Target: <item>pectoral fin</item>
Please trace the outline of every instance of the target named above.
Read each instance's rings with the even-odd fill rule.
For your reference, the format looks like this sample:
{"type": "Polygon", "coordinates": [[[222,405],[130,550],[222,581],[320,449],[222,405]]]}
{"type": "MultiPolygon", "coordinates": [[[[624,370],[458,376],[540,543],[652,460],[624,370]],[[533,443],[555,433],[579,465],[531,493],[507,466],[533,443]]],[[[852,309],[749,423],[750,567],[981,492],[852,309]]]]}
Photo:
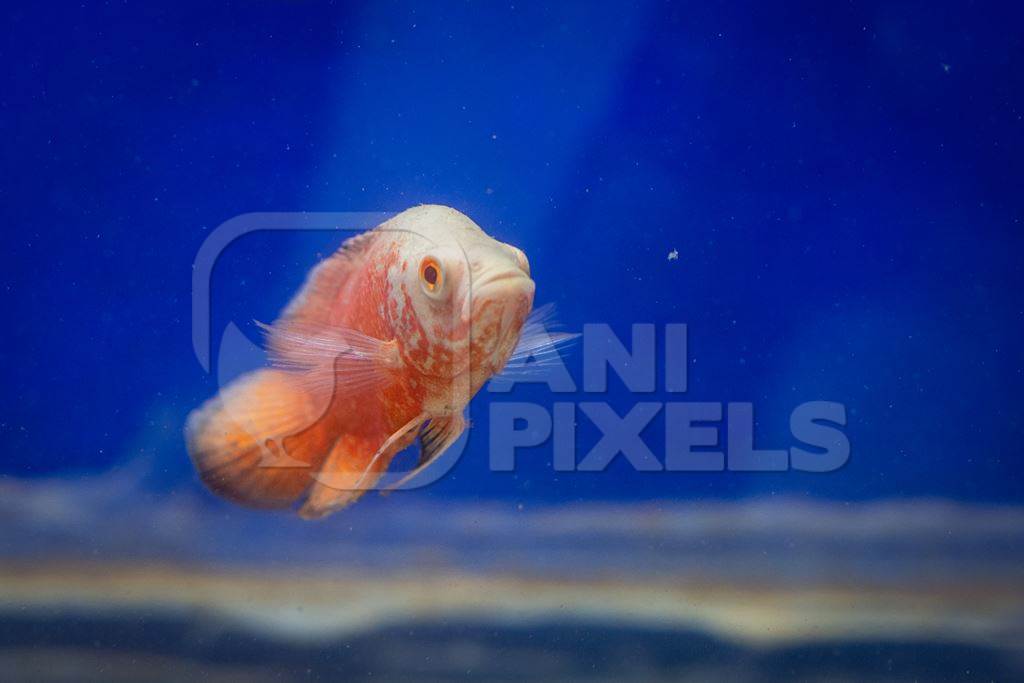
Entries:
{"type": "Polygon", "coordinates": [[[421,451],[417,471],[438,457],[454,443],[461,435],[468,425],[468,423],[463,415],[461,413],[443,417],[432,418],[420,434],[420,443],[421,451]]]}
{"type": "Polygon", "coordinates": [[[398,489],[422,471],[456,442],[468,426],[468,422],[462,414],[449,415],[451,416],[431,418],[420,434],[420,456],[416,467],[394,484],[388,487],[387,491],[398,489]]]}
{"type": "Polygon", "coordinates": [[[555,319],[554,304],[547,304],[532,310],[522,328],[518,342],[502,371],[491,379],[502,379],[518,381],[533,380],[543,377],[546,370],[551,366],[562,364],[560,353],[568,350],[580,336],[580,334],[555,331],[559,326],[555,319]]]}

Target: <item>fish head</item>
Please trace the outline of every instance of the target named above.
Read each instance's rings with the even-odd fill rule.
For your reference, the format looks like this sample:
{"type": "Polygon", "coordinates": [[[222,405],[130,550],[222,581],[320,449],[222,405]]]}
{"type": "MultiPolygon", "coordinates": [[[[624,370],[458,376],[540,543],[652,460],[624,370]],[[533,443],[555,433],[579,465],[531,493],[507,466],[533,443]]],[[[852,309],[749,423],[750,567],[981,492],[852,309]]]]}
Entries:
{"type": "Polygon", "coordinates": [[[451,208],[439,206],[420,206],[400,214],[386,225],[400,236],[400,255],[391,288],[389,309],[401,352],[407,363],[424,375],[437,378],[470,377],[471,390],[475,392],[488,378],[502,369],[516,346],[524,323],[532,307],[535,287],[526,256],[520,249],[492,238],[465,215],[451,208]]]}

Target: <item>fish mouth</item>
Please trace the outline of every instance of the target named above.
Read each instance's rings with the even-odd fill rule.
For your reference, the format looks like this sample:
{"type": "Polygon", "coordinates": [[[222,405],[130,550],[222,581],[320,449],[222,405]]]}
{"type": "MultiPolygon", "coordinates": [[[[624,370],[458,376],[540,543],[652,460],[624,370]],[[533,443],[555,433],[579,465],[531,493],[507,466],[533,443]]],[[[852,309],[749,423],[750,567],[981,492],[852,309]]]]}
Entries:
{"type": "Polygon", "coordinates": [[[474,290],[478,296],[493,289],[498,286],[529,286],[532,290],[533,284],[532,279],[521,270],[503,270],[486,278],[475,285],[474,290]]]}
{"type": "Polygon", "coordinates": [[[532,306],[535,285],[532,279],[520,270],[499,272],[474,286],[470,297],[464,302],[463,319],[470,327],[476,355],[475,365],[488,368],[503,365],[517,340],[522,326],[532,306]]]}
{"type": "Polygon", "coordinates": [[[532,279],[521,270],[503,270],[473,285],[462,306],[462,322],[469,323],[474,316],[478,317],[487,304],[495,303],[507,313],[509,309],[516,309],[520,303],[525,302],[527,312],[532,302],[535,285],[532,279]]]}

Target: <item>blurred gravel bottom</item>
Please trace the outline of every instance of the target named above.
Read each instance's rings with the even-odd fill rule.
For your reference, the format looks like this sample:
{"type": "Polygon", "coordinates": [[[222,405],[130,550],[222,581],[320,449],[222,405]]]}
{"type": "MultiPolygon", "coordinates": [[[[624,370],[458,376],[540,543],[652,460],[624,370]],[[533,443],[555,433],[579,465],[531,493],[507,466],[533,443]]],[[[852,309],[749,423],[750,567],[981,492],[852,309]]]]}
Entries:
{"type": "Polygon", "coordinates": [[[468,574],[367,576],[302,574],[291,571],[200,570],[169,566],[131,567],[100,565],[0,568],[0,670],[5,681],[298,681],[302,680],[495,681],[545,680],[558,681],[997,681],[1024,680],[1021,597],[1017,586],[914,586],[901,591],[875,586],[718,585],[684,582],[573,581],[468,574]]]}
{"type": "Polygon", "coordinates": [[[971,505],[939,500],[894,500],[855,504],[778,498],[715,502],[526,506],[497,501],[430,502],[416,497],[371,498],[321,524],[218,505],[201,496],[147,494],[129,474],[94,479],[25,481],[0,478],[0,681],[288,681],[297,680],[670,681],[1024,681],[1024,507],[971,505]]]}
{"type": "Polygon", "coordinates": [[[730,681],[738,683],[768,681],[1020,681],[1024,671],[1019,654],[978,646],[920,642],[867,641],[857,642],[828,641],[815,644],[772,648],[740,647],[695,631],[629,628],[605,624],[536,624],[526,628],[482,622],[417,622],[318,643],[297,644],[211,626],[198,617],[172,619],[137,616],[45,620],[7,616],[0,625],[3,638],[0,661],[4,681],[133,681],[144,682],[198,680],[214,682],[342,680],[349,681],[730,681]]]}

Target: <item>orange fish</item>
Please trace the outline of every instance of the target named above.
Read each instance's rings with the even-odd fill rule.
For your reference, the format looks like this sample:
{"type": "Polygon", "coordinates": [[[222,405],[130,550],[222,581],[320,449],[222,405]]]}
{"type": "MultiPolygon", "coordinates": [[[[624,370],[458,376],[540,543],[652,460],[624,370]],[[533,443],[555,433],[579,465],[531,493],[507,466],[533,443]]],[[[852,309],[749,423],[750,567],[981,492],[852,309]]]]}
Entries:
{"type": "Polygon", "coordinates": [[[307,281],[273,326],[266,328],[272,366],[242,376],[188,416],[186,438],[189,454],[204,483],[215,493],[245,505],[268,508],[289,507],[300,501],[299,515],[316,519],[346,506],[376,484],[396,454],[419,438],[420,456],[414,475],[455,442],[467,426],[463,411],[472,396],[514,356],[537,353],[549,341],[530,334],[525,347],[515,351],[532,307],[535,288],[526,256],[520,249],[493,239],[465,215],[448,207],[426,205],[410,209],[369,231],[351,239],[312,270],[307,281]]]}

